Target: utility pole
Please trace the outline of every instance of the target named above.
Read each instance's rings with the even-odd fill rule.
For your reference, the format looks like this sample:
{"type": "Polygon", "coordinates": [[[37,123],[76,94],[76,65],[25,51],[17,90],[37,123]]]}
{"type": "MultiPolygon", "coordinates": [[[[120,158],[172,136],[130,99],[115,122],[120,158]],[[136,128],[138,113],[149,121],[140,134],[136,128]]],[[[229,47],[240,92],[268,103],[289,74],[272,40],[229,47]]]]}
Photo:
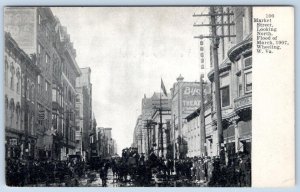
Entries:
{"type": "MultiPolygon", "coordinates": [[[[223,153],[220,153],[222,147],[223,141],[223,136],[222,117],[221,105],[220,90],[219,69],[218,55],[218,51],[220,40],[220,38],[231,37],[235,37],[235,35],[229,35],[231,34],[226,35],[222,34],[223,35],[217,35],[217,26],[222,26],[226,25],[227,26],[234,25],[234,23],[222,23],[224,22],[218,23],[216,21],[216,16],[233,15],[233,13],[226,13],[220,12],[222,13],[217,13],[215,12],[215,8],[211,5],[209,14],[202,14],[198,15],[196,14],[192,15],[195,17],[208,16],[210,17],[210,23],[208,24],[194,24],[194,27],[201,27],[210,26],[212,34],[209,36],[196,36],[193,38],[211,38],[212,40],[213,53],[214,71],[215,94],[215,98],[217,122],[218,143],[219,153],[220,157],[223,153]]],[[[200,86],[202,86],[202,83],[200,79],[200,86]]]]}
{"type": "Polygon", "coordinates": [[[201,73],[200,76],[200,137],[201,135],[200,142],[200,151],[204,157],[206,154],[206,146],[205,148],[206,139],[205,122],[204,100],[203,87],[203,81],[201,73]]]}

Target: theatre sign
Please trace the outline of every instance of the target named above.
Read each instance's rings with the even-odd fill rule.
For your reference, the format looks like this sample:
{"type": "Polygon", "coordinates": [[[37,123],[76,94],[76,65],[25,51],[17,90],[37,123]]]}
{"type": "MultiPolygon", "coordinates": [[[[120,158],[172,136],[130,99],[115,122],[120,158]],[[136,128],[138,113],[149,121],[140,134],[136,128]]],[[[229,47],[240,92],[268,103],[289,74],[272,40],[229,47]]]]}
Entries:
{"type": "Polygon", "coordinates": [[[193,82],[184,82],[182,86],[182,92],[181,90],[182,95],[181,99],[182,105],[182,109],[183,117],[193,112],[198,108],[200,107],[200,87],[199,83],[193,82]]]}

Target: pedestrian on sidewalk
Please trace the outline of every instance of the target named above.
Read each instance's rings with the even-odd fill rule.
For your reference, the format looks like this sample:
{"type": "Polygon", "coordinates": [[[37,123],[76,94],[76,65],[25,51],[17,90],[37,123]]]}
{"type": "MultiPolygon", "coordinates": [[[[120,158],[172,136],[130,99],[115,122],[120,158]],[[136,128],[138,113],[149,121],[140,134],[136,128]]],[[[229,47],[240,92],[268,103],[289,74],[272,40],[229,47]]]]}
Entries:
{"type": "Polygon", "coordinates": [[[100,170],[100,177],[102,181],[102,187],[106,187],[107,185],[107,179],[108,165],[107,167],[106,163],[104,163],[100,170]]]}

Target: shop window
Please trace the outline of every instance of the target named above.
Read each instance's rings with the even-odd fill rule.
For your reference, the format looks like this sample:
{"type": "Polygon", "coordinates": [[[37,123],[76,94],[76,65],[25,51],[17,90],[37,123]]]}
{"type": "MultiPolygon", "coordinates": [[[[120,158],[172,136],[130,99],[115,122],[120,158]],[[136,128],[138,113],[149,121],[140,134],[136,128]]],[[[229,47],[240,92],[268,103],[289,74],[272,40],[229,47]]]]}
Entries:
{"type": "Polygon", "coordinates": [[[245,93],[248,93],[252,91],[252,72],[247,72],[249,73],[245,73],[245,93]]]}
{"type": "Polygon", "coordinates": [[[228,86],[221,88],[220,92],[221,94],[221,105],[222,107],[226,107],[230,105],[230,93],[229,86],[228,86]]]}

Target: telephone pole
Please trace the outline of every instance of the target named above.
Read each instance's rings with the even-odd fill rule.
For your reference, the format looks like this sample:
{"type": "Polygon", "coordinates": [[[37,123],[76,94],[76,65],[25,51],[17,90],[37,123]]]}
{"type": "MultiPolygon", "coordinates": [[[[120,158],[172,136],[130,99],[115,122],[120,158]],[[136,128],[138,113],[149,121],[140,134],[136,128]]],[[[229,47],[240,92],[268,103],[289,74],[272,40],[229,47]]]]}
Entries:
{"type": "MultiPolygon", "coordinates": [[[[215,95],[215,101],[217,121],[217,125],[219,156],[223,155],[220,152],[222,147],[223,141],[223,137],[222,116],[221,106],[220,89],[219,70],[218,51],[220,40],[220,38],[231,37],[235,37],[235,35],[224,35],[224,33],[221,34],[223,35],[217,35],[217,26],[222,26],[226,25],[229,27],[230,25],[234,25],[234,23],[217,23],[216,20],[216,16],[223,16],[228,15],[226,16],[233,15],[233,13],[228,13],[230,12],[225,13],[221,12],[222,13],[217,13],[216,14],[215,9],[212,5],[210,8],[209,14],[195,14],[192,16],[197,17],[203,17],[209,16],[210,18],[210,23],[208,24],[194,24],[194,27],[207,27],[207,26],[211,27],[211,35],[205,36],[202,35],[193,37],[196,38],[208,38],[212,39],[213,56],[214,70],[215,95]]],[[[201,118],[202,119],[204,119],[204,106],[202,100],[201,101],[200,112],[201,114],[201,110],[203,112],[202,116],[200,113],[201,118]]],[[[202,80],[201,76],[200,78],[201,98],[202,99],[203,99],[202,80]]],[[[202,140],[202,136],[201,139],[201,147],[205,148],[204,147],[204,143],[202,140]],[[203,142],[203,147],[202,145],[203,142]]],[[[205,134],[205,130],[203,131],[201,133],[205,134]]],[[[201,128],[205,129],[205,127],[201,128]]],[[[201,122],[203,125],[202,121],[201,122]]]]}
{"type": "Polygon", "coordinates": [[[204,100],[203,87],[203,81],[201,73],[200,75],[200,151],[202,154],[203,156],[203,153],[205,157],[206,153],[206,149],[205,145],[206,141],[206,137],[205,122],[204,100]]]}

